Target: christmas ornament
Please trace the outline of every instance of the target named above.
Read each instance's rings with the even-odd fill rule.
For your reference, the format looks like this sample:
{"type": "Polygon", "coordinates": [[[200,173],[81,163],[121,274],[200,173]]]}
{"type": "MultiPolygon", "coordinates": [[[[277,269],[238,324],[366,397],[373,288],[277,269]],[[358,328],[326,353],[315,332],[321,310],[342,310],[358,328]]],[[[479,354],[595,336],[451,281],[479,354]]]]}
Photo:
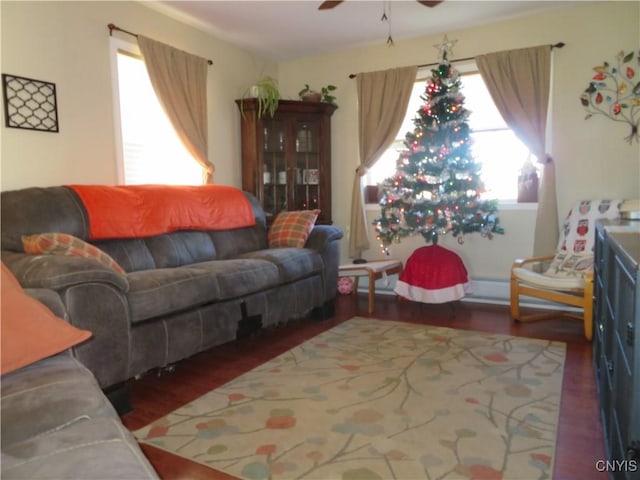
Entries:
{"type": "Polygon", "coordinates": [[[638,130],[640,122],[640,80],[637,73],[640,69],[640,50],[636,52],[632,51],[626,54],[621,50],[615,57],[615,67],[605,61],[602,65],[592,68],[596,73],[580,98],[581,103],[587,112],[585,119],[589,119],[594,115],[603,115],[615,121],[627,123],[630,127],[630,134],[624,139],[631,144],[633,140],[640,141],[640,135],[638,130]]]}

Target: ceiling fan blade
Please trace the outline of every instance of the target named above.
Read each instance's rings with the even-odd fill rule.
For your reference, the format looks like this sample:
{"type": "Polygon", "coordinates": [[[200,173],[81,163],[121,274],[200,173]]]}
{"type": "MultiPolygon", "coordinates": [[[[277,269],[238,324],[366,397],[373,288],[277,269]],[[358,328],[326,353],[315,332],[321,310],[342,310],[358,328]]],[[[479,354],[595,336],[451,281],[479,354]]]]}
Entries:
{"type": "Polygon", "coordinates": [[[340,4],[344,0],[326,0],[317,8],[320,10],[326,10],[334,8],[340,4]]]}
{"type": "Polygon", "coordinates": [[[430,0],[432,1],[426,0],[415,0],[419,3],[424,6],[430,7],[434,7],[441,3],[442,3],[443,0],[430,0]]]}

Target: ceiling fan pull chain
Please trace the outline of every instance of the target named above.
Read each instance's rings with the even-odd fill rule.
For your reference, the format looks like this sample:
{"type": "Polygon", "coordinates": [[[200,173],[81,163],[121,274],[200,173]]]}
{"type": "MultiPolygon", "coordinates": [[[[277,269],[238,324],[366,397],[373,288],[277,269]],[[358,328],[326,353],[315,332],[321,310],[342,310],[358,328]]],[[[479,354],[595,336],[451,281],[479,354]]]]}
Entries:
{"type": "Polygon", "coordinates": [[[391,0],[387,0],[383,5],[385,5],[383,12],[383,22],[386,18],[386,20],[388,24],[388,37],[386,42],[389,47],[395,46],[394,45],[394,43],[391,32],[391,0]],[[388,7],[388,16],[387,18],[386,10],[388,7]]]}

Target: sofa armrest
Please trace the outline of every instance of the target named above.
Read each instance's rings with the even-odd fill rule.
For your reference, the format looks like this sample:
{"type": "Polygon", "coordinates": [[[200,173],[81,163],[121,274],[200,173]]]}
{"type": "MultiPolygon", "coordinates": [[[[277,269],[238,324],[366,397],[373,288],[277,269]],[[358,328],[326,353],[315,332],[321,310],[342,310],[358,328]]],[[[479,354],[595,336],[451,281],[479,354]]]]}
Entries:
{"type": "Polygon", "coordinates": [[[315,225],[311,232],[304,247],[321,252],[323,252],[331,242],[341,239],[343,236],[343,232],[340,228],[330,225],[315,225]]]}
{"type": "Polygon", "coordinates": [[[325,303],[331,301],[335,298],[337,290],[338,271],[339,261],[339,241],[343,236],[343,232],[340,228],[330,225],[316,225],[312,230],[306,243],[305,248],[311,249],[317,251],[322,258],[324,267],[323,274],[324,292],[323,292],[325,303]]]}
{"type": "Polygon", "coordinates": [[[44,288],[56,290],[64,289],[73,286],[93,282],[110,284],[123,292],[127,292],[129,288],[127,277],[92,259],[81,257],[57,255],[29,255],[22,253],[2,251],[2,260],[15,276],[24,288],[44,288]]]}
{"type": "Polygon", "coordinates": [[[25,289],[25,293],[37,300],[48,308],[55,315],[66,320],[67,316],[66,309],[58,293],[51,289],[39,288],[35,289],[33,288],[25,289]]]}
{"type": "Polygon", "coordinates": [[[130,346],[130,324],[129,311],[126,293],[129,287],[128,278],[93,260],[79,257],[70,257],[54,255],[28,255],[16,252],[2,251],[2,261],[11,270],[27,292],[50,308],[53,312],[77,328],[91,331],[94,335],[84,343],[72,347],[73,355],[82,363],[92,371],[103,389],[121,382],[129,378],[130,346]]]}

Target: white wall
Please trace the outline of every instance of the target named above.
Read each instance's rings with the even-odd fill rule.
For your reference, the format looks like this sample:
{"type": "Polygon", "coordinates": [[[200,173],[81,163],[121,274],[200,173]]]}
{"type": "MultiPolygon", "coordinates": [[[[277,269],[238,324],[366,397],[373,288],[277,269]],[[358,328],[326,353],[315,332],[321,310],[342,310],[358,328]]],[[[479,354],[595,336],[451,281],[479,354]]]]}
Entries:
{"type": "MultiPolygon", "coordinates": [[[[373,46],[273,65],[194,28],[182,24],[136,2],[0,2],[2,72],[57,83],[60,133],[56,134],[6,128],[2,121],[1,170],[0,190],[74,183],[115,184],[116,177],[113,110],[107,24],[111,22],[215,61],[209,72],[209,127],[210,157],[217,166],[215,182],[240,186],[239,114],[234,101],[260,73],[278,73],[283,98],[294,98],[305,82],[317,87],[331,83],[339,86],[336,92],[339,108],[333,116],[333,189],[334,223],[348,231],[353,173],[358,162],[356,84],[348,74],[437,61],[437,50],[432,46],[441,42],[442,34],[395,42],[395,47],[373,46]]],[[[554,53],[554,69],[551,152],[556,160],[559,211],[561,218],[576,199],[602,197],[640,197],[640,146],[622,140],[629,133],[625,125],[598,116],[586,122],[579,98],[592,76],[592,67],[613,57],[620,50],[637,49],[640,44],[640,2],[576,2],[575,6],[546,13],[448,33],[450,39],[457,39],[453,58],[471,57],[477,54],[562,41],[567,45],[554,53]]],[[[506,279],[513,258],[531,255],[535,210],[501,210],[498,216],[507,233],[489,241],[477,235],[468,235],[463,246],[447,236],[440,244],[459,252],[473,278],[506,279]]],[[[392,246],[392,255],[405,260],[414,249],[425,244],[418,237],[392,246]]],[[[367,258],[381,258],[371,226],[372,250],[364,253],[367,258]]],[[[348,238],[341,242],[342,262],[348,262],[348,238]]],[[[371,211],[368,218],[373,219],[377,212],[371,211]]]]}
{"type": "MultiPolygon", "coordinates": [[[[216,166],[215,182],[240,186],[240,158],[239,113],[234,102],[263,70],[276,73],[276,65],[256,58],[247,52],[159,13],[136,2],[98,2],[88,1],[54,2],[2,1],[1,6],[2,72],[56,83],[60,133],[53,133],[6,128],[2,118],[1,175],[1,189],[6,190],[32,186],[44,186],[75,183],[117,184],[114,119],[109,49],[108,23],[114,23],[124,29],[145,35],[197,55],[214,60],[208,74],[209,130],[209,156],[216,166]]],[[[130,36],[115,33],[125,40],[133,40],[130,36]]]]}
{"type": "MultiPolygon", "coordinates": [[[[550,152],[556,160],[559,215],[561,219],[576,200],[583,198],[640,197],[640,148],[637,142],[631,146],[622,139],[630,132],[625,125],[600,116],[586,121],[579,98],[593,75],[593,67],[606,60],[612,61],[619,50],[629,51],[640,47],[640,2],[577,2],[570,7],[473,28],[447,32],[449,38],[458,40],[453,50],[453,60],[490,52],[565,41],[566,46],[553,52],[553,105],[550,114],[552,133],[550,152]]],[[[346,230],[349,226],[349,208],[335,208],[335,205],[350,205],[354,171],[358,163],[356,81],[348,78],[349,73],[379,70],[414,64],[425,64],[437,61],[437,49],[432,47],[442,41],[442,34],[395,42],[395,47],[390,48],[383,44],[279,64],[280,85],[284,94],[294,98],[300,87],[306,83],[317,87],[331,83],[339,86],[335,93],[339,107],[333,117],[333,188],[334,222],[346,230]]],[[[443,246],[459,252],[473,278],[508,279],[510,265],[514,258],[532,255],[535,212],[531,210],[501,210],[498,215],[507,233],[489,241],[477,235],[467,235],[462,246],[449,236],[440,242],[443,246]]],[[[391,247],[391,255],[405,261],[414,249],[424,245],[420,236],[391,247]]],[[[365,259],[382,258],[371,225],[370,234],[371,250],[364,254],[365,259]]],[[[348,263],[348,239],[341,243],[341,260],[348,263]]],[[[368,211],[369,221],[376,217],[377,211],[368,211]]]]}

